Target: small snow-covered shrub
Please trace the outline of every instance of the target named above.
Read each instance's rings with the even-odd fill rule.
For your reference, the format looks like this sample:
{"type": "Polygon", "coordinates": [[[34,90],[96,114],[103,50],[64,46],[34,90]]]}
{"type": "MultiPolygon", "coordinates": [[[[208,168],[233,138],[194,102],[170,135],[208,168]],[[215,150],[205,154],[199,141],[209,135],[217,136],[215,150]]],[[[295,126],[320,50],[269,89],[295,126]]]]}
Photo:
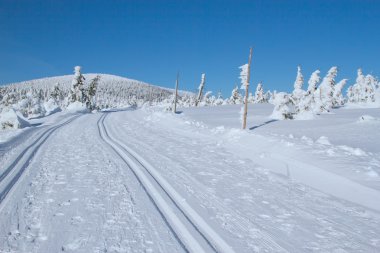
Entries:
{"type": "Polygon", "coordinates": [[[5,129],[17,129],[25,127],[29,125],[29,124],[26,120],[22,118],[22,115],[18,114],[14,109],[10,108],[4,108],[0,114],[0,129],[4,130],[5,129]]]}

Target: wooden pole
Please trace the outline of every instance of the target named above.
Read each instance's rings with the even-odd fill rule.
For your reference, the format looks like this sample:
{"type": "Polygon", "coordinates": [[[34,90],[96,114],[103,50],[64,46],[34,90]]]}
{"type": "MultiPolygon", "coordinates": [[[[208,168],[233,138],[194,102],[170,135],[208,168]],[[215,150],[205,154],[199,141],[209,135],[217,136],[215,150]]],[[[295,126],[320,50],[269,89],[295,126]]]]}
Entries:
{"type": "Polygon", "coordinates": [[[195,106],[199,106],[198,105],[201,99],[202,95],[205,82],[205,74],[202,74],[201,77],[201,83],[199,89],[198,95],[195,103],[195,106]]]}
{"type": "Polygon", "coordinates": [[[243,124],[242,129],[246,129],[247,114],[248,96],[249,81],[250,77],[250,70],[252,55],[252,48],[251,46],[250,51],[248,65],[247,82],[246,80],[245,90],[244,107],[243,120],[243,124]]]}
{"type": "Polygon", "coordinates": [[[178,91],[179,77],[179,72],[177,72],[176,84],[175,89],[175,95],[174,102],[173,113],[176,113],[177,99],[178,95],[178,91]]]}

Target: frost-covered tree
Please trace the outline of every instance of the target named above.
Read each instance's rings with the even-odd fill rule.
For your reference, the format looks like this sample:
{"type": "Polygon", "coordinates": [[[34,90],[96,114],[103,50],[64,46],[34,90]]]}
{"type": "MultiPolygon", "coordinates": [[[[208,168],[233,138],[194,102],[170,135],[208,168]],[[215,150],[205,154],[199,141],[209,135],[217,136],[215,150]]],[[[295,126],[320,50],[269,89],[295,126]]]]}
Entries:
{"type": "Polygon", "coordinates": [[[94,99],[96,94],[97,89],[100,78],[100,77],[98,74],[96,77],[92,79],[88,89],[88,93],[86,97],[87,99],[86,103],[86,107],[91,110],[94,110],[96,107],[96,100],[94,99]]]}
{"type": "Polygon", "coordinates": [[[315,98],[316,102],[316,108],[315,108],[317,112],[328,112],[333,106],[334,87],[335,83],[335,78],[337,75],[338,70],[336,66],[334,66],[328,71],[327,75],[323,78],[322,82],[318,88],[317,89],[315,98]]]}
{"type": "Polygon", "coordinates": [[[352,87],[348,87],[350,91],[349,102],[354,103],[371,103],[375,102],[375,95],[378,81],[371,75],[367,75],[365,76],[362,71],[362,69],[358,69],[357,74],[356,82],[352,87]]]}
{"type": "Polygon", "coordinates": [[[297,69],[297,74],[296,79],[294,83],[294,89],[292,93],[292,98],[295,103],[298,103],[303,96],[305,95],[305,91],[302,89],[303,83],[304,85],[304,80],[303,76],[301,72],[301,68],[299,65],[297,69]]]}
{"type": "Polygon", "coordinates": [[[32,89],[31,94],[30,104],[28,114],[28,118],[34,118],[44,116],[46,111],[45,112],[45,108],[43,106],[43,92],[41,89],[37,91],[37,90],[32,89]]]}
{"type": "Polygon", "coordinates": [[[250,92],[248,96],[248,103],[255,103],[255,96],[250,92]]]}
{"type": "Polygon", "coordinates": [[[232,91],[231,97],[229,99],[229,103],[232,104],[242,104],[243,100],[242,96],[239,92],[239,89],[237,85],[232,91]]]}
{"type": "Polygon", "coordinates": [[[278,92],[280,93],[275,93],[275,95],[272,100],[271,103],[275,106],[273,111],[271,117],[275,119],[281,119],[279,120],[286,119],[292,119],[293,117],[292,106],[292,102],[289,94],[288,94],[284,92],[278,92]]]}
{"type": "Polygon", "coordinates": [[[71,96],[70,102],[75,102],[77,101],[82,103],[85,102],[85,95],[84,82],[85,78],[84,77],[81,73],[81,67],[79,66],[75,66],[74,71],[74,79],[72,80],[72,84],[70,92],[71,96]]]}
{"type": "Polygon", "coordinates": [[[269,90],[265,93],[264,98],[265,96],[265,101],[268,102],[272,100],[272,96],[273,96],[272,92],[269,90]]]}
{"type": "Polygon", "coordinates": [[[264,103],[266,102],[265,98],[264,93],[262,82],[258,83],[255,93],[254,102],[255,103],[264,103]]]}
{"type": "Polygon", "coordinates": [[[348,102],[353,103],[355,102],[353,87],[354,86],[350,86],[347,90],[347,96],[348,102]]]}
{"type": "Polygon", "coordinates": [[[333,105],[334,107],[338,107],[344,105],[344,100],[342,92],[343,88],[347,82],[348,79],[343,79],[335,85],[334,89],[333,100],[333,105]]]}
{"type": "Polygon", "coordinates": [[[320,70],[315,70],[311,75],[308,82],[308,87],[307,92],[314,94],[320,81],[321,80],[320,75],[320,70]]]}
{"type": "Polygon", "coordinates": [[[217,95],[217,97],[214,103],[216,104],[214,105],[220,105],[224,104],[224,100],[221,92],[219,91],[217,95]]]}

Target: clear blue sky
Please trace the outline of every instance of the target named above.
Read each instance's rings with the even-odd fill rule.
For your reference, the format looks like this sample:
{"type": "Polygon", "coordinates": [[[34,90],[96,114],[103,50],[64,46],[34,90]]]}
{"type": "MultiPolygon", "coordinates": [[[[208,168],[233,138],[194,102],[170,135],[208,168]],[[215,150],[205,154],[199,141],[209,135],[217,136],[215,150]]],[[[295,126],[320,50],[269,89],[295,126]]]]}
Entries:
{"type": "Polygon", "coordinates": [[[138,1],[56,0],[52,1],[20,0],[0,0],[0,83],[6,83],[72,73],[74,65],[82,65],[84,73],[106,73],[124,76],[167,87],[174,87],[176,72],[180,70],[180,84],[182,89],[193,90],[198,86],[202,72],[206,73],[206,88],[216,93],[221,89],[224,95],[229,95],[234,83],[238,82],[239,66],[247,62],[249,47],[254,46],[251,85],[255,87],[258,81],[263,81],[264,89],[291,90],[295,79],[297,65],[301,64],[306,82],[312,71],[318,68],[324,73],[333,65],[337,65],[340,70],[337,79],[350,78],[349,85],[355,81],[357,67],[362,67],[364,72],[380,76],[380,0],[340,1],[253,1],[158,1],[138,1]]]}

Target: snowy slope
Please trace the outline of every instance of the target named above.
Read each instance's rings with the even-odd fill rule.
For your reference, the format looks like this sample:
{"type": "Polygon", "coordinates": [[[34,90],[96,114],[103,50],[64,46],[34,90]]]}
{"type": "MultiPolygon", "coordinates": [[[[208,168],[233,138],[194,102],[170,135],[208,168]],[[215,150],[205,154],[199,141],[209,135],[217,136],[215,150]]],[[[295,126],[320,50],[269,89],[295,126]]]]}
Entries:
{"type": "Polygon", "coordinates": [[[148,108],[88,114],[58,114],[43,124],[0,145],[0,193],[3,199],[0,204],[0,252],[251,252],[378,252],[380,248],[380,162],[379,137],[380,112],[372,109],[340,109],[311,121],[270,121],[272,106],[263,104],[249,107],[247,132],[240,130],[240,105],[183,109],[181,114],[168,113],[156,108],[148,108]]]}

